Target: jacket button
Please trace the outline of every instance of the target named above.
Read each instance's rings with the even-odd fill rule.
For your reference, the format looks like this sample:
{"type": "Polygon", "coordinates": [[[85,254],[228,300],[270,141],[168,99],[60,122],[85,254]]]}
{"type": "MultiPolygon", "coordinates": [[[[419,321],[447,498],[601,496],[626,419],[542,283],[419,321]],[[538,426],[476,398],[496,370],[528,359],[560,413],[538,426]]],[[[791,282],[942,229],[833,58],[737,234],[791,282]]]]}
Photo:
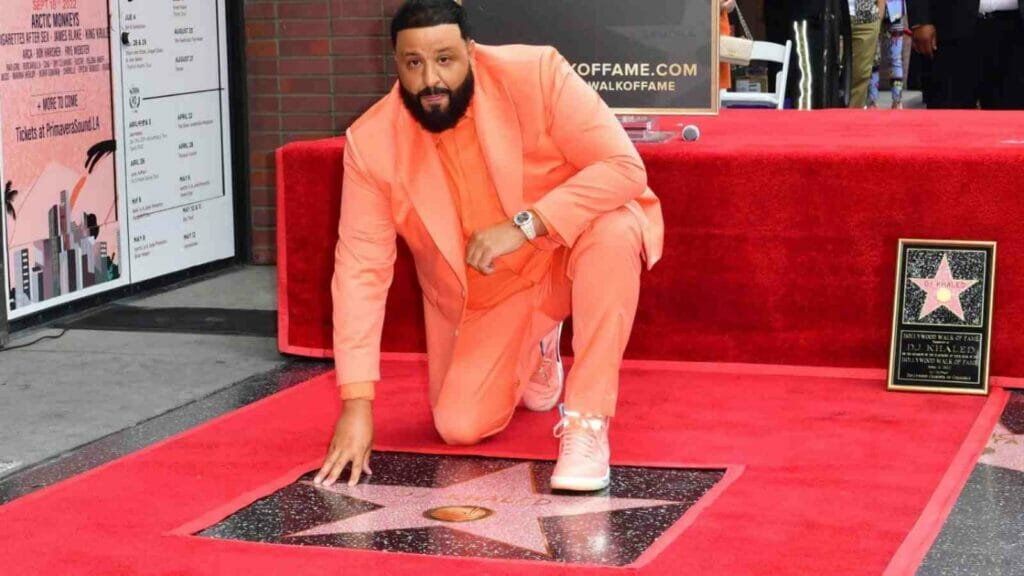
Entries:
{"type": "Polygon", "coordinates": [[[457,329],[454,330],[454,335],[457,336],[459,335],[459,330],[457,329]]]}

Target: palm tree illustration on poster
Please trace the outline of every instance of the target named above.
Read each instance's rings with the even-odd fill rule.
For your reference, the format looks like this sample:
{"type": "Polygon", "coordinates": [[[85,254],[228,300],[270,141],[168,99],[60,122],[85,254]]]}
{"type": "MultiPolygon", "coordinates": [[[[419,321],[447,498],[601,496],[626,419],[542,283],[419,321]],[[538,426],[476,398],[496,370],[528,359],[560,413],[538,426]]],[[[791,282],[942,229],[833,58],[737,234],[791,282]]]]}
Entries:
{"type": "Polygon", "coordinates": [[[116,150],[116,140],[106,139],[91,145],[82,156],[80,173],[74,176],[74,186],[50,185],[56,171],[66,177],[74,174],[74,169],[51,162],[25,195],[11,178],[4,183],[4,208],[6,220],[6,236],[9,309],[14,310],[58,296],[114,280],[120,277],[117,248],[111,249],[107,234],[101,236],[104,227],[118,227],[117,190],[113,183],[113,155],[116,150]],[[39,231],[40,215],[45,215],[47,227],[43,237],[39,231]],[[99,170],[110,174],[99,173],[100,186],[91,185],[90,178],[99,170]],[[19,214],[23,223],[30,216],[34,216],[34,226],[19,226],[19,214]],[[98,201],[101,207],[100,211],[91,211],[98,201]],[[101,198],[88,198],[97,195],[101,198]]]}

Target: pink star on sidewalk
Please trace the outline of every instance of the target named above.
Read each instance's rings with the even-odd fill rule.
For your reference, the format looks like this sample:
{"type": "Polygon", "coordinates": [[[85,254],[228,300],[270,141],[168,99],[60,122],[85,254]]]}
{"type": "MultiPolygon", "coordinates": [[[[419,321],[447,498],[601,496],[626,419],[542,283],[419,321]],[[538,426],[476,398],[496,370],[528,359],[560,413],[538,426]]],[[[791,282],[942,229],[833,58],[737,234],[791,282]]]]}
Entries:
{"type": "Polygon", "coordinates": [[[935,277],[922,279],[918,278],[910,278],[911,282],[926,292],[926,300],[920,312],[919,319],[923,319],[928,315],[941,307],[945,307],[962,321],[966,321],[960,298],[961,293],[976,284],[978,280],[963,280],[955,279],[951,272],[948,260],[948,256],[944,254],[938,270],[935,277]]]}
{"type": "Polygon", "coordinates": [[[979,460],[979,463],[1024,472],[1024,434],[1016,434],[1000,422],[994,430],[987,446],[979,460]]]}
{"type": "Polygon", "coordinates": [[[319,488],[383,506],[384,507],[289,535],[293,537],[346,533],[360,533],[441,526],[508,544],[549,556],[550,550],[539,519],[554,516],[570,516],[634,508],[646,508],[679,503],[672,501],[620,498],[603,495],[584,495],[572,496],[538,493],[534,490],[530,464],[523,463],[467,481],[440,488],[363,484],[352,487],[342,484],[319,488]]]}

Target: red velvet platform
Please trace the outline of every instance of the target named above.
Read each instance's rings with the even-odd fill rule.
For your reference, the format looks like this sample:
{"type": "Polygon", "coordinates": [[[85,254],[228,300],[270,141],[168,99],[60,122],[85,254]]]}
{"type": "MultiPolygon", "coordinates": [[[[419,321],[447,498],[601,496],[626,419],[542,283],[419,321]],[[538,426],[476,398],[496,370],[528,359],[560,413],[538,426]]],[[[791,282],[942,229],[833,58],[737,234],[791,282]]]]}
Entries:
{"type": "MultiPolygon", "coordinates": [[[[998,241],[992,374],[1024,377],[1024,332],[1018,329],[1024,319],[1024,200],[1024,115],[1017,113],[915,111],[852,111],[782,112],[730,110],[715,118],[665,119],[664,124],[694,123],[702,129],[701,141],[639,145],[649,173],[649,185],[662,197],[667,227],[665,258],[645,277],[636,325],[627,355],[631,358],[883,368],[887,363],[893,302],[898,237],[998,241]]],[[[285,353],[322,357],[331,354],[331,301],[329,289],[341,189],[343,138],[291,144],[278,151],[278,217],[280,348],[285,353]]],[[[388,351],[424,351],[420,305],[411,258],[403,247],[391,293],[383,346],[388,351]]]]}

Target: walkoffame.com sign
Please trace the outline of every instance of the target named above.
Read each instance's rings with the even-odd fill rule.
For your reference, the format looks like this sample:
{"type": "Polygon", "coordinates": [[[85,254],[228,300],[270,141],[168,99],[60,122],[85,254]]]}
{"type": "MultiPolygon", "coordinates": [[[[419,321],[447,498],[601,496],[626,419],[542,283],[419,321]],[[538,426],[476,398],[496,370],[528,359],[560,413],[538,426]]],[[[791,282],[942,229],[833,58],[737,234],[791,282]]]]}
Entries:
{"type": "Polygon", "coordinates": [[[474,39],[484,44],[530,44],[555,46],[569,61],[578,74],[597,90],[616,113],[631,114],[716,113],[718,106],[718,0],[516,0],[466,0],[462,3],[468,11],[474,39]]]}

